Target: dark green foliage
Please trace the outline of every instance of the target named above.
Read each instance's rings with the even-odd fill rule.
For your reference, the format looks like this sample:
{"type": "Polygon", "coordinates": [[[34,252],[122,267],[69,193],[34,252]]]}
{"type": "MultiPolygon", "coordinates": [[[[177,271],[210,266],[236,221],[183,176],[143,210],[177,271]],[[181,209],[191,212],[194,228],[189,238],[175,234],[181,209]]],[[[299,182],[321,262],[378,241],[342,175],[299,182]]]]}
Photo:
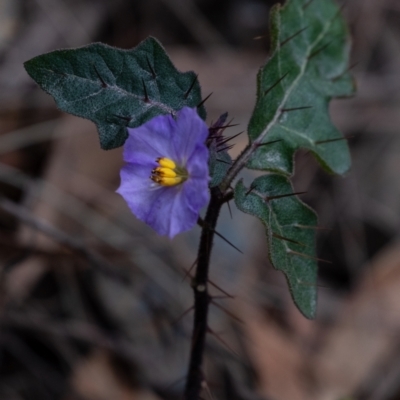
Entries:
{"type": "Polygon", "coordinates": [[[276,269],[283,271],[287,278],[293,299],[300,310],[307,318],[315,317],[317,290],[316,286],[317,274],[317,263],[315,257],[315,229],[318,221],[315,213],[295,196],[290,182],[283,175],[274,175],[261,176],[255,180],[249,189],[244,186],[242,180],[238,182],[235,188],[235,201],[238,208],[242,211],[258,217],[265,226],[267,235],[269,258],[276,269]]]}
{"type": "MultiPolygon", "coordinates": [[[[98,43],[75,49],[59,50],[35,57],[24,64],[29,75],[47,92],[53,96],[59,108],[64,111],[90,120],[96,123],[99,132],[101,148],[108,150],[123,145],[127,136],[126,127],[136,127],[161,114],[173,114],[185,106],[196,107],[201,101],[201,91],[196,75],[192,72],[181,73],[174,67],[165,51],[158,41],[150,37],[131,50],[122,50],[98,43]]],[[[205,109],[201,105],[198,110],[201,117],[205,119],[205,109]]]]}
{"type": "Polygon", "coordinates": [[[272,54],[266,65],[262,67],[258,75],[257,102],[247,131],[251,142],[257,141],[261,143],[281,139],[276,144],[258,147],[247,164],[248,168],[273,171],[289,175],[293,172],[293,153],[300,148],[310,149],[325,169],[330,172],[342,174],[350,168],[350,158],[346,140],[330,140],[342,138],[341,134],[333,125],[330,120],[328,109],[331,98],[351,95],[354,91],[354,83],[348,72],[349,39],[345,23],[336,4],[330,0],[311,1],[307,0],[288,0],[284,6],[278,5],[274,7],[271,14],[272,54]]]}
{"type": "Polygon", "coordinates": [[[210,182],[210,187],[214,187],[220,184],[225,176],[227,171],[232,164],[232,160],[230,156],[226,150],[218,151],[218,147],[214,141],[209,147],[210,153],[209,165],[211,181],[210,182]]]}
{"type": "Polygon", "coordinates": [[[247,151],[249,156],[246,167],[254,169],[276,172],[284,175],[267,175],[256,179],[250,189],[246,189],[241,180],[235,187],[235,200],[239,209],[260,218],[266,228],[270,260],[275,268],[284,272],[287,278],[294,301],[302,313],[309,318],[314,318],[316,309],[316,296],[317,264],[315,256],[315,230],[317,223],[316,214],[295,196],[282,196],[293,192],[290,183],[285,176],[293,174],[293,157],[296,150],[302,148],[310,150],[327,171],[342,174],[350,168],[350,156],[347,142],[331,122],[329,115],[329,101],[335,97],[350,96],[354,91],[354,83],[348,72],[349,44],[347,29],[336,4],[331,0],[287,0],[284,6],[276,5],[271,12],[272,53],[267,63],[259,72],[257,82],[257,100],[248,128],[250,143],[247,151]]]}
{"type": "Polygon", "coordinates": [[[219,185],[224,178],[228,170],[232,164],[232,160],[227,150],[229,148],[231,139],[223,136],[225,129],[232,125],[226,124],[228,113],[226,112],[220,116],[218,120],[209,128],[209,137],[207,141],[209,149],[209,170],[211,179],[210,184],[211,188],[219,185]]]}
{"type": "MultiPolygon", "coordinates": [[[[257,100],[248,128],[250,144],[242,154],[242,163],[233,164],[222,136],[226,114],[210,129],[209,146],[210,188],[219,185],[225,191],[245,163],[247,168],[276,172],[256,179],[248,190],[240,180],[235,189],[235,201],[240,210],[258,217],[266,227],[270,259],[274,267],[285,273],[296,305],[307,318],[315,317],[317,266],[315,255],[315,228],[317,224],[316,214],[295,196],[288,178],[293,172],[293,155],[300,147],[311,151],[327,171],[342,174],[350,168],[350,158],[347,142],[331,122],[329,115],[329,102],[336,97],[350,96],[354,91],[354,82],[347,71],[350,45],[346,27],[337,5],[331,0],[287,0],[285,4],[275,6],[271,12],[272,51],[270,59],[259,72],[257,79],[257,100]]],[[[136,127],[161,114],[174,114],[184,106],[197,107],[201,118],[206,118],[197,76],[192,72],[180,73],[173,65],[161,45],[154,38],[148,38],[132,50],[121,50],[97,43],[77,49],[55,51],[35,58],[25,63],[26,71],[45,91],[52,95],[61,110],[93,121],[97,125],[103,150],[122,146],[127,136],[127,127],[136,127]]]]}

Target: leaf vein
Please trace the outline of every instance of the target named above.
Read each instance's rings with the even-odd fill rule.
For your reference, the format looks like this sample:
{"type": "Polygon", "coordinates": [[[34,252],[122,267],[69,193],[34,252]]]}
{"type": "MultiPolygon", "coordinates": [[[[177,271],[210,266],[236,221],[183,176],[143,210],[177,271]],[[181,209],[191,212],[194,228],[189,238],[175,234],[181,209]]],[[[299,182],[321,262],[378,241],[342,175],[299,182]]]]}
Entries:
{"type": "MultiPolygon", "coordinates": [[[[287,101],[295,88],[305,73],[308,62],[308,57],[317,44],[324,38],[327,32],[335,17],[327,21],[320,33],[313,43],[308,47],[304,59],[304,61],[301,66],[300,71],[297,77],[293,81],[291,85],[287,88],[286,93],[283,98],[277,109],[273,118],[267,125],[258,137],[253,143],[261,143],[263,139],[269,131],[276,123],[281,113],[281,109],[287,101]]],[[[280,57],[281,55],[280,48],[277,48],[278,64],[280,66],[280,57]]]]}
{"type": "Polygon", "coordinates": [[[279,125],[281,128],[302,138],[306,140],[312,145],[314,145],[315,144],[313,140],[310,138],[304,133],[288,127],[284,125],[280,124],[282,125],[279,125]]]}

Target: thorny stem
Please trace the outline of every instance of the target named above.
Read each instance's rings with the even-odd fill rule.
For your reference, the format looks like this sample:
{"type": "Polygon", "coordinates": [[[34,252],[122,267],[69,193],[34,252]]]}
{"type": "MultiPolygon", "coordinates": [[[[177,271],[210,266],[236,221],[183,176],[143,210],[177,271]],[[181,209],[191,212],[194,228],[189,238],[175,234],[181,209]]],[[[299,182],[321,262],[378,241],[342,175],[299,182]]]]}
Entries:
{"type": "Polygon", "coordinates": [[[215,229],[220,210],[223,204],[230,199],[232,193],[228,193],[224,196],[218,187],[211,189],[211,199],[206,214],[203,225],[198,253],[197,266],[195,276],[192,281],[192,285],[194,292],[194,325],[192,337],[192,343],[190,359],[184,397],[185,400],[199,400],[202,388],[202,384],[204,380],[202,369],[202,364],[205,345],[206,334],[208,329],[208,310],[210,299],[207,286],[210,259],[215,229]]]}
{"type": "MultiPolygon", "coordinates": [[[[229,169],[225,177],[219,186],[221,191],[225,196],[229,193],[232,182],[239,172],[243,169],[253,153],[257,150],[257,148],[263,145],[276,142],[277,141],[262,143],[262,141],[268,132],[269,126],[259,135],[257,139],[247,145],[246,147],[232,165],[229,169]]],[[[277,115],[281,113],[283,109],[280,109],[277,115]]]]}
{"type": "Polygon", "coordinates": [[[219,186],[222,193],[226,193],[230,186],[233,180],[245,165],[254,151],[255,151],[261,142],[260,137],[258,139],[247,145],[246,147],[239,156],[228,171],[225,177],[219,186]]]}
{"type": "Polygon", "coordinates": [[[194,324],[192,338],[192,344],[189,367],[184,395],[184,400],[199,400],[204,380],[202,368],[202,364],[205,345],[206,334],[208,330],[208,311],[210,300],[207,287],[209,267],[215,229],[220,210],[223,204],[233,198],[233,191],[230,186],[233,180],[244,166],[252,154],[260,145],[263,138],[264,134],[247,146],[233,164],[222,182],[219,186],[211,189],[211,198],[202,227],[202,231],[198,253],[196,273],[192,281],[192,285],[194,292],[194,324]]]}

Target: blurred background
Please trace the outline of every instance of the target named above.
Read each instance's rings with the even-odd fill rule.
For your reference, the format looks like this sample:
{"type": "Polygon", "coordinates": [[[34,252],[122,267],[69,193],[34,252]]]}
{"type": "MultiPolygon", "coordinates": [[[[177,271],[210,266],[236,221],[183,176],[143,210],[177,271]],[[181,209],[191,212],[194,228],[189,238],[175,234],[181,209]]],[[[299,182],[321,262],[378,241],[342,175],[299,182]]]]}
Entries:
{"type": "MultiPolygon", "coordinates": [[[[275,1],[261,0],[36,0],[0,0],[0,400],[151,400],[180,398],[184,386],[192,326],[192,293],[186,273],[195,259],[200,230],[196,228],[172,241],[160,237],[133,217],[117,193],[122,150],[100,151],[95,124],[57,111],[52,98],[40,90],[23,69],[23,62],[37,55],[60,48],[75,47],[98,41],[123,48],[132,48],[149,35],[155,36],[164,44],[174,64],[182,71],[193,70],[198,73],[204,97],[213,92],[206,104],[209,124],[226,110],[237,126],[229,129],[231,136],[245,129],[254,105],[257,69],[266,61],[269,49],[268,14],[275,1]]],[[[327,176],[307,152],[298,152],[294,184],[296,191],[308,192],[300,197],[318,212],[321,228],[318,233],[318,256],[333,263],[320,263],[318,313],[315,321],[307,321],[293,306],[284,277],[269,265],[262,224],[232,207],[232,216],[224,209],[217,229],[243,251],[242,255],[217,237],[211,265],[212,293],[217,297],[212,305],[205,368],[204,399],[259,400],[393,400],[400,399],[400,58],[400,5],[398,0],[347,0],[342,11],[350,26],[353,43],[351,66],[359,88],[355,98],[332,101],[332,119],[349,139],[354,165],[346,177],[327,176]]],[[[234,157],[244,146],[247,138],[242,134],[231,151],[234,157]]]]}

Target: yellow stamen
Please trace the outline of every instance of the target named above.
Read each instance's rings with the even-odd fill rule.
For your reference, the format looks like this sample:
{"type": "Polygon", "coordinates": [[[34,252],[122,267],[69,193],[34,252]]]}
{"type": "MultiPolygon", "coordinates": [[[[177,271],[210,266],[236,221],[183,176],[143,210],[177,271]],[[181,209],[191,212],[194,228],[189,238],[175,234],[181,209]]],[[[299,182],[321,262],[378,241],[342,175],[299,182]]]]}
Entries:
{"type": "Polygon", "coordinates": [[[176,165],[174,161],[168,158],[162,157],[164,158],[159,158],[156,160],[161,167],[169,168],[171,169],[175,169],[176,167],[176,165]]]}
{"type": "Polygon", "coordinates": [[[158,183],[163,186],[174,186],[182,182],[183,180],[183,178],[178,176],[176,177],[156,177],[158,178],[157,183],[158,183]]]}
{"type": "Polygon", "coordinates": [[[185,181],[188,177],[186,169],[182,167],[176,165],[174,161],[168,158],[157,158],[156,161],[160,166],[155,168],[151,171],[152,175],[150,177],[151,180],[156,183],[163,186],[174,186],[179,184],[185,181]]]}
{"type": "Polygon", "coordinates": [[[177,173],[172,169],[164,167],[158,167],[154,169],[153,168],[152,173],[155,175],[162,177],[169,177],[173,178],[177,176],[177,173]]]}

